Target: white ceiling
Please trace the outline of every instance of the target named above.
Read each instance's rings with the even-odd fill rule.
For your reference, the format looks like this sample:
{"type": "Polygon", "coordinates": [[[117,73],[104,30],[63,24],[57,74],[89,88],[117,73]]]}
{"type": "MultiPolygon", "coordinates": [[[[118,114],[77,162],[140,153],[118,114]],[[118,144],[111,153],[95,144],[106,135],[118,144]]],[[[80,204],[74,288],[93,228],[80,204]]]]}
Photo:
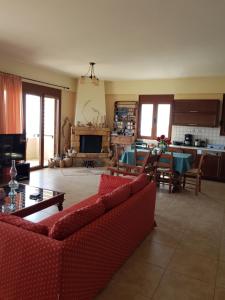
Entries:
{"type": "Polygon", "coordinates": [[[225,75],[225,0],[63,0],[0,0],[0,53],[5,54],[22,62],[45,67],[63,72],[76,77],[87,72],[89,60],[97,63],[95,70],[98,78],[108,80],[133,79],[146,79],[225,75]]]}

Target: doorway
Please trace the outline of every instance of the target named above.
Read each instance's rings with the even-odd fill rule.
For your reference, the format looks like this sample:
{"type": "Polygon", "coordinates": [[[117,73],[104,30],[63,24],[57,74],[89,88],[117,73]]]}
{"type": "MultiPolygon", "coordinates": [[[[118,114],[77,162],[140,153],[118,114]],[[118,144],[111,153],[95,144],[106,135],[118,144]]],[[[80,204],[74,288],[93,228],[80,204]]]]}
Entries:
{"type": "Polygon", "coordinates": [[[26,161],[29,162],[32,169],[39,169],[48,166],[48,159],[53,157],[59,152],[60,146],[60,115],[61,93],[62,91],[46,87],[28,83],[24,83],[23,86],[24,113],[26,142],[26,161]]]}

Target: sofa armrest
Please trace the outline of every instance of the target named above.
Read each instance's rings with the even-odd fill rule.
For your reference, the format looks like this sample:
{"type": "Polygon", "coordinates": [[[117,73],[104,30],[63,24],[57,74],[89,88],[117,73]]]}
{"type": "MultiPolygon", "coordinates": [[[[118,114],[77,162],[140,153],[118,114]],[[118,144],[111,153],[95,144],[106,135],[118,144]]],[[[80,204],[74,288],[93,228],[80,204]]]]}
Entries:
{"type": "Polygon", "coordinates": [[[28,231],[6,223],[0,222],[0,293],[1,299],[5,299],[9,300],[20,299],[26,300],[31,299],[35,300],[36,299],[58,299],[59,289],[59,281],[61,262],[61,243],[42,235],[28,231]]]}

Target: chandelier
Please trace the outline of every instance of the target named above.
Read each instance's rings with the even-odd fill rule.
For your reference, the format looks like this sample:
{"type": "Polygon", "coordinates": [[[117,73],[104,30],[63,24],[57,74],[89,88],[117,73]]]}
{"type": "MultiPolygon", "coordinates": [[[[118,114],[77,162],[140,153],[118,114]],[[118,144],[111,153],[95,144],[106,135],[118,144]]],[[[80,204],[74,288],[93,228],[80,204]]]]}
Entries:
{"type": "Polygon", "coordinates": [[[95,62],[90,62],[89,65],[89,67],[88,71],[85,75],[81,76],[80,81],[80,83],[85,83],[85,81],[91,81],[94,85],[98,85],[99,83],[99,79],[96,77],[94,67],[96,63],[95,62]]]}

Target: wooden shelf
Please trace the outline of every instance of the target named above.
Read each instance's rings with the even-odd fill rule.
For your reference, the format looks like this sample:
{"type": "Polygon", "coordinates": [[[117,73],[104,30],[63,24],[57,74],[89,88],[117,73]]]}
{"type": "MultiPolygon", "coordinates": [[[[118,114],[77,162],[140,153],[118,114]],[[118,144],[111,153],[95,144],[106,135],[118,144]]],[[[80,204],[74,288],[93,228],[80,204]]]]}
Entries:
{"type": "Polygon", "coordinates": [[[112,144],[116,143],[121,144],[130,144],[134,142],[136,138],[137,134],[137,126],[138,106],[138,102],[136,101],[117,101],[115,102],[114,111],[114,121],[113,126],[114,130],[117,134],[117,136],[111,136],[111,142],[112,144]]]}

